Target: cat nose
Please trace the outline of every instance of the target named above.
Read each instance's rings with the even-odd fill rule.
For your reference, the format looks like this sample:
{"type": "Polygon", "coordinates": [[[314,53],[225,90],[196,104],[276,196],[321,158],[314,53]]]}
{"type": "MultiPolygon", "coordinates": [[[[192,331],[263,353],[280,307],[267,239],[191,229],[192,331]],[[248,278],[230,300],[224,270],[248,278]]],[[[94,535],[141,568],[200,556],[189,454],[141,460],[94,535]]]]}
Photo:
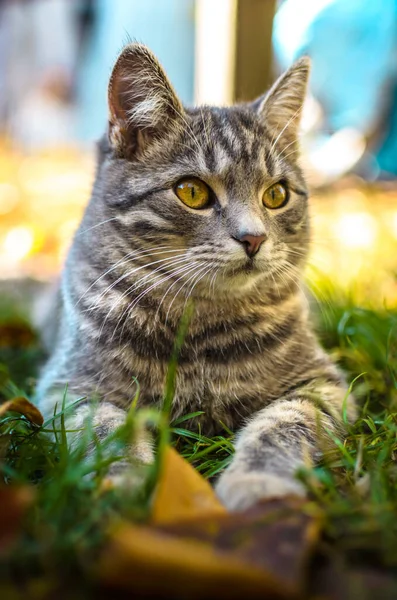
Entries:
{"type": "Polygon", "coordinates": [[[246,234],[241,237],[235,238],[243,244],[247,255],[251,258],[255,256],[258,252],[263,242],[267,239],[267,235],[256,235],[246,234]]]}

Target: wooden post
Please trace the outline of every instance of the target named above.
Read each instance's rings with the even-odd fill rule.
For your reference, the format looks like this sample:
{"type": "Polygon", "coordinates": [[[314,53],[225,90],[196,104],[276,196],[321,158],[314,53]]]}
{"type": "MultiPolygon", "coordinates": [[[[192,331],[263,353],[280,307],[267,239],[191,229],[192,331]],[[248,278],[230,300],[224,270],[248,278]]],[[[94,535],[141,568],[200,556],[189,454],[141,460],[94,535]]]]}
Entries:
{"type": "Polygon", "coordinates": [[[235,61],[234,70],[234,99],[238,101],[252,100],[263,93],[273,83],[272,60],[272,28],[276,5],[276,0],[237,0],[235,61]]]}

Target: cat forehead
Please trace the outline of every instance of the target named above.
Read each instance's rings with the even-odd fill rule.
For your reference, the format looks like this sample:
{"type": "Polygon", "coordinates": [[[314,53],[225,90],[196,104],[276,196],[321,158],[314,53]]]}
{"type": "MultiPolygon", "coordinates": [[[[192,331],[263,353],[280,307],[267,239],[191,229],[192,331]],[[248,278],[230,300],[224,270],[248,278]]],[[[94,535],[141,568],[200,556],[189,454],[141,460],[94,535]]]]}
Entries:
{"type": "Polygon", "coordinates": [[[254,112],[244,107],[235,106],[228,108],[206,107],[186,111],[188,116],[185,132],[184,149],[190,148],[193,159],[205,161],[205,170],[218,173],[234,171],[236,176],[240,170],[244,173],[252,172],[258,170],[263,173],[264,169],[270,177],[276,175],[278,167],[277,150],[274,140],[254,112]]]}
{"type": "Polygon", "coordinates": [[[236,146],[244,147],[255,139],[264,139],[270,137],[265,127],[257,116],[254,111],[242,106],[238,105],[224,108],[216,107],[204,107],[185,110],[194,132],[198,132],[203,139],[208,143],[214,142],[219,139],[230,146],[236,146]]]}

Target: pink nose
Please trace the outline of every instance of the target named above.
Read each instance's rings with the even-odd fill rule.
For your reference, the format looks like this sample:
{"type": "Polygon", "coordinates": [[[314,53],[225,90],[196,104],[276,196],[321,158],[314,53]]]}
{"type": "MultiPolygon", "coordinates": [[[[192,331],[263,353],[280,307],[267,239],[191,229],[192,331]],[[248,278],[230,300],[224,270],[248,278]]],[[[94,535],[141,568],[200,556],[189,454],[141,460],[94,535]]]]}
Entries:
{"type": "Polygon", "coordinates": [[[237,239],[245,246],[246,254],[250,257],[255,256],[259,250],[263,242],[266,240],[267,236],[265,235],[253,235],[247,234],[237,239]]]}

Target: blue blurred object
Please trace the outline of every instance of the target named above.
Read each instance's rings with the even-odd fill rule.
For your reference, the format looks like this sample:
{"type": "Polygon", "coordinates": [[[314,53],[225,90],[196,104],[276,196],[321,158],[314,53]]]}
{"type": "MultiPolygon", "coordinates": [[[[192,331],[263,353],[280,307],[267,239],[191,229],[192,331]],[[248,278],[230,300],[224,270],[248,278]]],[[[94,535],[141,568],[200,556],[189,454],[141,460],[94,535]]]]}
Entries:
{"type": "Polygon", "coordinates": [[[107,105],[106,100],[108,79],[114,62],[124,43],[134,40],[147,44],[158,56],[183,102],[192,104],[194,88],[194,38],[195,34],[194,19],[194,0],[123,0],[96,0],[95,5],[95,19],[87,49],[80,66],[77,86],[79,117],[78,131],[83,140],[96,139],[103,133],[107,119],[107,105]]]}
{"type": "Polygon", "coordinates": [[[375,155],[379,171],[397,175],[397,0],[284,0],[275,18],[273,39],[276,56],[283,69],[299,56],[307,54],[313,58],[313,71],[311,79],[311,91],[320,103],[326,116],[326,126],[331,132],[347,127],[357,129],[366,136],[372,136],[383,120],[387,120],[387,131],[383,131],[383,139],[379,142],[375,155]]]}

